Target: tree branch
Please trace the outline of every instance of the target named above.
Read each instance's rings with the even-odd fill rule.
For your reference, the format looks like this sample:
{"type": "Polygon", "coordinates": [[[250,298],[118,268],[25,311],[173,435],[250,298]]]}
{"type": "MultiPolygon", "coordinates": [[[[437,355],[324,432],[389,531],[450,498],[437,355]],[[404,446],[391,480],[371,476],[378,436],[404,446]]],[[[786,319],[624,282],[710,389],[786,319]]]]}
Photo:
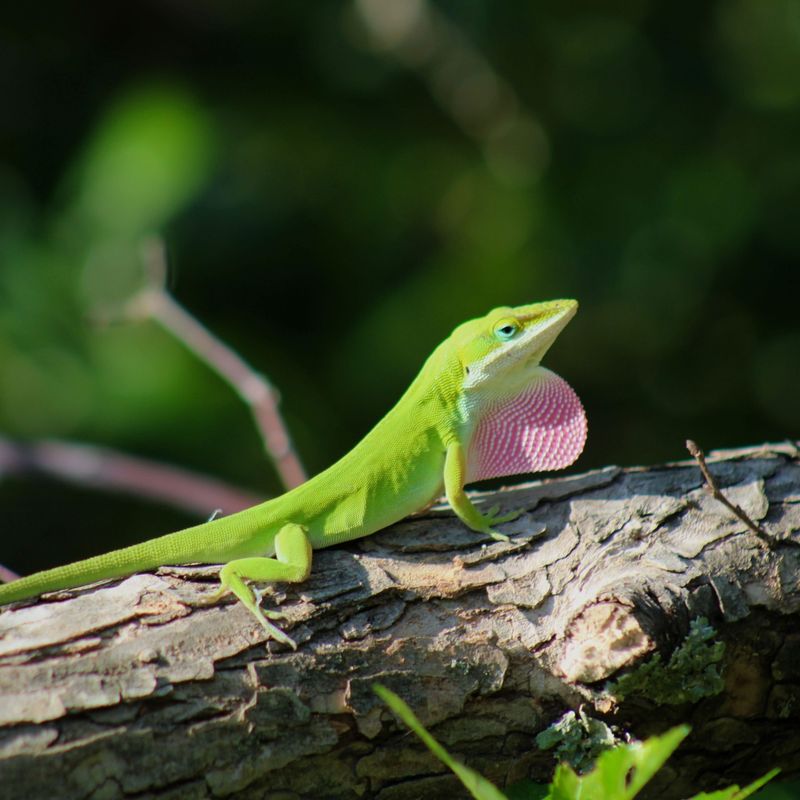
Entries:
{"type": "Polygon", "coordinates": [[[149,273],[148,285],[128,303],[127,312],[130,317],[152,319],[182,343],[229,384],[250,409],[268,456],[275,466],[285,488],[289,489],[306,481],[306,474],[293,447],[289,433],[279,413],[277,392],[264,375],[257,372],[234,351],[215,336],[179,304],[166,290],[166,259],[163,241],[156,237],[143,242],[143,257],[149,273]]]}
{"type": "Polygon", "coordinates": [[[10,582],[19,578],[20,576],[16,573],[10,569],[0,564],[0,582],[10,582]]]}
{"type": "Polygon", "coordinates": [[[11,474],[37,473],[51,476],[77,485],[110,491],[116,491],[167,504],[206,518],[216,507],[230,513],[255,505],[265,499],[216,479],[174,466],[143,458],[132,456],[112,449],[82,443],[54,440],[46,440],[24,443],[0,437],[0,477],[11,474]]]}
{"type": "MultiPolygon", "coordinates": [[[[500,785],[527,777],[545,781],[554,767],[552,752],[536,748],[535,738],[568,708],[578,708],[638,739],[688,721],[694,732],[655,781],[653,797],[676,800],[719,783],[745,782],[777,765],[789,776],[798,769],[800,698],[800,553],[797,547],[763,548],[753,531],[708,494],[698,466],[690,461],[654,468],[608,469],[476,495],[476,502],[526,509],[521,518],[503,527],[511,542],[491,542],[467,530],[445,510],[437,507],[363,540],[316,552],[311,578],[299,587],[277,586],[264,602],[288,615],[284,626],[300,645],[296,653],[265,642],[262,629],[239,603],[203,607],[213,569],[167,568],[0,612],[0,779],[4,800],[104,798],[350,798],[408,800],[461,796],[451,777],[392,718],[370,689],[377,680],[403,697],[450,752],[500,785]],[[656,656],[666,665],[698,616],[708,619],[725,651],[706,664],[687,658],[676,698],[658,684],[618,693],[608,681],[636,670],[656,656]]],[[[800,466],[791,447],[776,445],[710,455],[718,487],[776,542],[800,540],[800,466]]]]}

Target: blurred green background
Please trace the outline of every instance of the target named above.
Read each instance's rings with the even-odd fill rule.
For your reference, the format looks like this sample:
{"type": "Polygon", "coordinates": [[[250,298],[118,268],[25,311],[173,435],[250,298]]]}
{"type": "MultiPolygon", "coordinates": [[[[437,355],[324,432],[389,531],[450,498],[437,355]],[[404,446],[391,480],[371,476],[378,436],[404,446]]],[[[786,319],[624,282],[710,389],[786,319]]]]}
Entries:
{"type": "MultiPolygon", "coordinates": [[[[197,1],[125,3],[4,7],[0,35],[0,433],[16,441],[54,437],[98,443],[216,475],[262,494],[281,491],[247,411],[223,383],[153,324],[99,324],[142,285],[141,241],[152,233],[163,235],[170,255],[170,286],[177,299],[280,387],[285,415],[307,469],[317,472],[349,448],[393,404],[429,352],[458,322],[497,306],[565,296],[579,298],[581,310],[546,360],[576,388],[588,410],[591,436],[577,469],[684,458],[687,436],[707,448],[750,444],[800,435],[800,335],[797,268],[800,244],[800,3],[793,0],[730,0],[716,3],[592,2],[493,3],[489,0],[362,0],[313,4],[197,1]]],[[[174,510],[45,480],[8,476],[0,483],[2,562],[22,573],[156,534],[194,520],[174,510]]]]}

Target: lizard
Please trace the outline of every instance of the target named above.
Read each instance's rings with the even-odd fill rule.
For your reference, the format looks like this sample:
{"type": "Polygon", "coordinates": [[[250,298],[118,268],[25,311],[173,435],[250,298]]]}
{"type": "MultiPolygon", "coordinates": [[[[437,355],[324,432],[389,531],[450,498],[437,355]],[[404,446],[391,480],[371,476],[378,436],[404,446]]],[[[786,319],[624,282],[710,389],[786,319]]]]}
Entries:
{"type": "Polygon", "coordinates": [[[296,643],[270,620],[283,618],[278,612],[261,608],[260,595],[249,583],[303,581],[311,574],[312,551],[372,534],[433,503],[443,492],[451,508],[468,528],[498,540],[509,539],[495,528],[520,516],[520,510],[500,515],[497,505],[482,514],[465,491],[465,484],[481,480],[567,467],[581,454],[587,434],[587,421],[581,401],[566,381],[540,364],[544,355],[578,309],[576,300],[555,300],[514,307],[497,307],[484,316],[462,323],[434,350],[399,401],[351,451],[311,479],[281,495],[245,510],[110,552],[35,573],[0,586],[0,605],[168,565],[222,563],[219,589],[205,599],[212,604],[231,591],[264,627],[268,637],[296,649],[296,643]]]}

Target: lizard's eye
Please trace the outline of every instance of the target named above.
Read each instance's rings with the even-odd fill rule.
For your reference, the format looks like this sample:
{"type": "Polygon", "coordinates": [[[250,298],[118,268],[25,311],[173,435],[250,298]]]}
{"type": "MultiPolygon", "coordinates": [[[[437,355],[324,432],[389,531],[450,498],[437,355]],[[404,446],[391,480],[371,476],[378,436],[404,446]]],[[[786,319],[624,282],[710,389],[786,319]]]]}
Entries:
{"type": "Polygon", "coordinates": [[[514,337],[519,332],[519,325],[513,320],[502,320],[495,326],[494,333],[496,337],[502,341],[507,341],[514,337]]]}

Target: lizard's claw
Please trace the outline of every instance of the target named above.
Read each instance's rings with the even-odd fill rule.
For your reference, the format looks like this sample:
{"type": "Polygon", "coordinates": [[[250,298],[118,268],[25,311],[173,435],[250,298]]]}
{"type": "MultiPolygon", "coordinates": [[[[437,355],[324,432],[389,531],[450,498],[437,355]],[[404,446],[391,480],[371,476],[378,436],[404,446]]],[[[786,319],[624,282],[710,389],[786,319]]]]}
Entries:
{"type": "Polygon", "coordinates": [[[264,591],[265,590],[250,586],[255,599],[255,605],[259,607],[261,614],[262,614],[269,619],[278,620],[284,620],[288,619],[287,615],[279,611],[274,611],[261,607],[264,591]]]}
{"type": "Polygon", "coordinates": [[[504,515],[497,516],[500,506],[498,505],[493,505],[488,511],[486,515],[487,522],[490,524],[502,524],[518,518],[523,513],[523,509],[512,511],[504,515]]]}
{"type": "Polygon", "coordinates": [[[219,602],[222,598],[228,594],[230,590],[225,586],[223,585],[213,592],[206,594],[194,601],[198,606],[206,606],[213,605],[219,602]]]}
{"type": "MultiPolygon", "coordinates": [[[[297,649],[297,645],[293,639],[267,620],[266,615],[272,617],[279,612],[265,612],[261,609],[261,614],[256,615],[266,632],[268,637],[288,646],[295,650],[297,649]]],[[[282,617],[285,615],[278,615],[282,617]]]]}
{"type": "Polygon", "coordinates": [[[298,649],[296,643],[287,635],[277,627],[271,624],[268,620],[284,620],[288,619],[287,615],[281,612],[260,607],[265,590],[250,586],[255,600],[255,607],[251,609],[268,634],[269,637],[289,646],[294,650],[298,649]]]}
{"type": "Polygon", "coordinates": [[[286,620],[290,618],[287,615],[281,612],[262,608],[262,612],[267,619],[276,620],[286,620]]]}

